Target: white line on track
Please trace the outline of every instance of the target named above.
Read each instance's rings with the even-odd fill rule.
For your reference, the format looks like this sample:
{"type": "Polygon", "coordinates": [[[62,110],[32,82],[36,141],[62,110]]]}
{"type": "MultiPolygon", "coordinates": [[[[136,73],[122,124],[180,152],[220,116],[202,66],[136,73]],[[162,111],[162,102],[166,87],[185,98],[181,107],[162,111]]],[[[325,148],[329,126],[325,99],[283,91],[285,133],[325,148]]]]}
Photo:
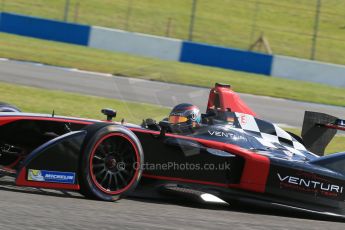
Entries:
{"type": "Polygon", "coordinates": [[[72,69],[68,69],[69,71],[83,73],[87,74],[96,75],[107,77],[113,77],[114,75],[107,73],[103,73],[90,71],[82,70],[74,68],[72,69]]]}

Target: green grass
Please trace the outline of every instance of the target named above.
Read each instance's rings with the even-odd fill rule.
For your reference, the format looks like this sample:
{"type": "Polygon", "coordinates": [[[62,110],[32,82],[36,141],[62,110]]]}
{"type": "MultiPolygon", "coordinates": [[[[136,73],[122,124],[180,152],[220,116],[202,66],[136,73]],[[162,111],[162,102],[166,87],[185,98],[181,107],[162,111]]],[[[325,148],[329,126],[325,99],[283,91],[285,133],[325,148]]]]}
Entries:
{"type": "Polygon", "coordinates": [[[345,151],[345,137],[343,136],[336,136],[334,138],[326,149],[326,153],[330,153],[343,152],[345,151]]]}
{"type": "Polygon", "coordinates": [[[197,65],[160,60],[98,50],[79,46],[47,41],[8,34],[0,33],[0,57],[5,57],[14,59],[40,62],[53,65],[71,67],[87,70],[145,79],[191,85],[206,87],[208,88],[213,86],[215,82],[219,82],[228,83],[232,85],[235,91],[239,92],[305,101],[344,106],[345,104],[345,89],[316,84],[264,76],[197,65]]]}
{"type": "MultiPolygon", "coordinates": [[[[193,37],[195,41],[204,42],[246,49],[263,33],[270,43],[274,53],[299,57],[310,58],[316,6],[316,0],[248,0],[244,1],[236,0],[197,0],[197,4],[193,37]]],[[[164,36],[168,34],[172,37],[184,39],[188,38],[192,0],[71,0],[68,17],[69,21],[115,28],[164,36]],[[169,33],[167,28],[170,23],[169,33]]],[[[345,24],[344,20],[345,14],[345,1],[337,0],[322,1],[317,46],[316,59],[324,61],[345,64],[345,24]]],[[[0,10],[61,20],[63,19],[66,0],[37,0],[33,1],[23,0],[0,0],[0,10]]]]}
{"type": "Polygon", "coordinates": [[[11,84],[0,83],[0,101],[9,103],[18,106],[23,112],[44,113],[51,114],[54,109],[56,115],[93,118],[94,119],[100,119],[104,120],[105,116],[99,111],[104,108],[112,108],[118,111],[116,121],[120,121],[124,117],[125,121],[140,124],[142,120],[148,117],[160,120],[164,117],[166,117],[170,110],[162,107],[141,103],[135,103],[92,96],[87,96],[78,94],[62,92],[15,85],[11,84]]]}

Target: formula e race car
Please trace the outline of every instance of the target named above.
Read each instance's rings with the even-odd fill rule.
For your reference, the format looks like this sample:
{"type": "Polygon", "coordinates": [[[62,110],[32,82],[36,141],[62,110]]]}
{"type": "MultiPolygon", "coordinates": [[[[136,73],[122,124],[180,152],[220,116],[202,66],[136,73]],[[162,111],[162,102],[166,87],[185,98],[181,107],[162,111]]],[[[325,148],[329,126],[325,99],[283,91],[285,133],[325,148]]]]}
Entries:
{"type": "Polygon", "coordinates": [[[101,110],[106,117],[105,121],[48,115],[24,113],[14,106],[3,103],[0,106],[0,174],[15,177],[16,185],[66,190],[75,190],[89,198],[112,201],[126,195],[162,198],[201,198],[209,194],[229,203],[251,204],[268,207],[293,210],[341,217],[345,217],[345,152],[323,156],[325,148],[338,130],[345,130],[345,121],[325,114],[310,112],[305,112],[302,137],[286,132],[274,124],[261,119],[232,91],[230,85],[217,84],[210,91],[206,114],[202,114],[202,126],[191,133],[173,133],[167,120],[156,123],[151,119],[147,119],[140,125],[111,121],[116,115],[115,110],[107,109],[101,110]]]}

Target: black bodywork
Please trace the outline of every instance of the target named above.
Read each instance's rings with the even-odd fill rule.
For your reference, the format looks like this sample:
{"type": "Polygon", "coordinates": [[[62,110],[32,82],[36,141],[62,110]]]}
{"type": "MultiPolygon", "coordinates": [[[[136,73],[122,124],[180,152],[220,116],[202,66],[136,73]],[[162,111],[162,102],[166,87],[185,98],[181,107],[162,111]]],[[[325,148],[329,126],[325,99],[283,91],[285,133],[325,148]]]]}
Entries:
{"type": "MultiPolygon", "coordinates": [[[[345,216],[345,152],[327,156],[319,156],[308,150],[308,146],[275,125],[257,118],[246,108],[240,110],[234,105],[231,112],[225,105],[231,99],[221,97],[232,90],[219,84],[211,92],[219,95],[210,99],[202,126],[190,133],[178,134],[169,132],[168,124],[142,125],[123,124],[110,121],[116,115],[107,111],[107,121],[103,121],[43,115],[18,113],[0,113],[0,173],[15,176],[17,185],[61,189],[82,190],[80,173],[85,169],[81,162],[87,145],[90,140],[90,133],[96,133],[105,127],[120,127],[130,132],[139,140],[144,156],[138,178],[137,188],[126,195],[155,197],[161,198],[174,196],[212,194],[228,202],[242,202],[256,205],[301,211],[341,217],[345,216]],[[41,172],[58,172],[52,176],[58,177],[61,172],[65,181],[40,181],[29,177],[37,171],[41,172]],[[220,101],[212,104],[215,99],[220,101]],[[69,176],[72,180],[67,180],[69,176]]],[[[306,136],[307,140],[313,145],[320,135],[306,136]]],[[[330,122],[317,123],[313,124],[325,128],[330,122]]],[[[304,130],[304,136],[308,131],[304,130]]]]}

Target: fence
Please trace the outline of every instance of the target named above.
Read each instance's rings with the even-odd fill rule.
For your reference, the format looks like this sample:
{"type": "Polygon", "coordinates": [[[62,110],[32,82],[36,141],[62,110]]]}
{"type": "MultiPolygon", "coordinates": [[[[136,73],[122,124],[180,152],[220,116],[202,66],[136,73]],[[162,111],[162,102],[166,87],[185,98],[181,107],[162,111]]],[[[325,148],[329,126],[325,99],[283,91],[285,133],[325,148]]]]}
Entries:
{"type": "Polygon", "coordinates": [[[167,60],[172,60],[241,71],[261,74],[284,78],[314,82],[341,87],[345,87],[345,65],[339,65],[301,59],[277,55],[270,55],[254,52],[182,40],[156,36],[101,27],[84,25],[16,14],[0,12],[0,32],[6,32],[26,36],[81,45],[109,51],[121,52],[130,54],[167,60]]]}
{"type": "Polygon", "coordinates": [[[319,60],[329,62],[345,64],[345,5],[345,1],[333,0],[284,0],[280,1],[270,0],[216,0],[212,1],[202,0],[120,0],[113,1],[105,0],[57,0],[52,1],[40,0],[0,0],[0,11],[11,12],[81,23],[103,26],[156,35],[208,43],[239,48],[247,49],[263,34],[268,41],[274,54],[278,54],[319,60]]]}

